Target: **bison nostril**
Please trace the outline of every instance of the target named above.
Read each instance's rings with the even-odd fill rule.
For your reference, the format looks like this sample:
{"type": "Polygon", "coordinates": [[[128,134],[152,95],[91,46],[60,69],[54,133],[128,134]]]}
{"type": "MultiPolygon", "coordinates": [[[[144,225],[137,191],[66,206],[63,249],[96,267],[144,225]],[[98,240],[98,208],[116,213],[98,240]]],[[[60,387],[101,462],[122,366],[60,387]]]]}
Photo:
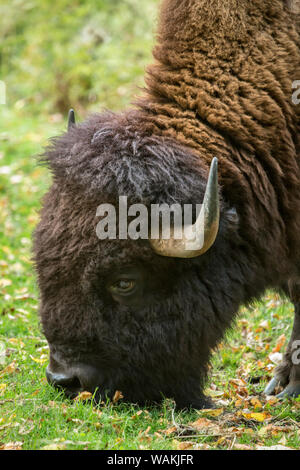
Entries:
{"type": "Polygon", "coordinates": [[[60,387],[70,391],[75,392],[79,391],[82,388],[81,383],[79,379],[76,375],[70,375],[62,373],[54,373],[49,370],[49,368],[47,368],[46,372],[46,376],[49,383],[50,384],[55,387],[60,387]]]}
{"type": "Polygon", "coordinates": [[[99,370],[93,366],[86,364],[75,364],[65,368],[62,365],[57,363],[54,365],[50,363],[46,370],[46,376],[49,384],[57,388],[63,389],[68,396],[73,398],[79,393],[83,391],[94,393],[100,384],[104,382],[99,370]]]}

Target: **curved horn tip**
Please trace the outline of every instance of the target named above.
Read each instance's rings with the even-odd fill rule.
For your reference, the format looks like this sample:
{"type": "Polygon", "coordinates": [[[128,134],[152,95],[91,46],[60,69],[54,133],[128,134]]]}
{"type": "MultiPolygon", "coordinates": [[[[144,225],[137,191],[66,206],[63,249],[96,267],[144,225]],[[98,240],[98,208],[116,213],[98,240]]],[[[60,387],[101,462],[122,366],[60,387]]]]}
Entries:
{"type": "Polygon", "coordinates": [[[211,165],[210,167],[211,171],[216,172],[218,169],[218,159],[217,157],[213,157],[212,162],[211,160],[211,165]]]}
{"type": "Polygon", "coordinates": [[[73,108],[72,107],[69,111],[68,116],[68,131],[74,124],[75,126],[76,121],[75,120],[75,113],[73,108]]]}
{"type": "Polygon", "coordinates": [[[189,247],[190,243],[189,238],[184,236],[182,240],[176,240],[172,238],[169,240],[151,240],[150,243],[155,252],[163,256],[179,258],[195,258],[205,253],[214,243],[218,233],[219,225],[220,208],[218,186],[218,160],[215,156],[211,162],[205,194],[201,211],[195,224],[185,228],[186,232],[195,233],[195,227],[198,232],[196,236],[199,240],[200,245],[202,241],[202,248],[191,250],[189,247]],[[197,227],[198,221],[200,224],[200,231],[197,227]]]}

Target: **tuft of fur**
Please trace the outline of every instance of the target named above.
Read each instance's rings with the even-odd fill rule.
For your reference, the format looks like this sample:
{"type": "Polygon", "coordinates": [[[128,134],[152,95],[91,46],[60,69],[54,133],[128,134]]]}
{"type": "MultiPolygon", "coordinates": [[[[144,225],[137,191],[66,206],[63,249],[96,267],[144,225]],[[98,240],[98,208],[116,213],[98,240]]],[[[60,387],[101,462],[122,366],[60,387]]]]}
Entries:
{"type": "Polygon", "coordinates": [[[44,158],[53,173],[53,185],[45,197],[40,222],[35,233],[34,251],[41,296],[40,313],[45,334],[49,342],[52,356],[57,355],[68,365],[79,363],[91,364],[99,370],[99,387],[109,391],[120,390],[131,401],[159,400],[162,394],[174,398],[180,406],[206,406],[207,402],[202,392],[211,352],[217,345],[241,305],[259,297],[266,288],[281,286],[290,277],[297,276],[300,263],[299,231],[300,227],[300,134],[299,107],[292,104],[292,82],[300,77],[300,55],[296,23],[285,2],[277,0],[165,0],[162,5],[156,46],[154,50],[155,63],[147,68],[147,88],[134,109],[117,114],[107,112],[94,115],[51,143],[44,158]],[[128,195],[129,203],[199,203],[203,199],[209,165],[213,157],[219,158],[221,213],[220,229],[214,246],[201,257],[189,260],[164,258],[153,253],[147,240],[99,241],[96,235],[96,208],[106,201],[117,205],[119,195],[128,195]],[[128,265],[141,266],[145,275],[147,288],[143,306],[138,309],[120,305],[111,298],[106,289],[108,274],[128,265]]]}

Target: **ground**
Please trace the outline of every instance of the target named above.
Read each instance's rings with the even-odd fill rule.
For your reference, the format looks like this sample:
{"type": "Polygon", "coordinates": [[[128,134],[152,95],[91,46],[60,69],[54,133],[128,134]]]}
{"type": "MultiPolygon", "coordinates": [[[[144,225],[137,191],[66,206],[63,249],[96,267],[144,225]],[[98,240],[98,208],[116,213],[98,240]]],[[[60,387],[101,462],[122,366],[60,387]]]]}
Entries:
{"type": "Polygon", "coordinates": [[[38,220],[40,200],[50,183],[50,176],[47,170],[37,164],[36,155],[40,153],[48,138],[64,130],[66,126],[65,97],[78,109],[80,118],[84,117],[87,111],[108,107],[116,110],[128,104],[138,86],[143,84],[143,69],[150,57],[156,0],[129,0],[115,3],[113,11],[108,1],[74,2],[74,12],[60,21],[59,8],[65,12],[64,0],[55,3],[56,13],[52,15],[49,30],[48,57],[41,62],[45,19],[53,7],[53,2],[43,2],[43,9],[26,8],[26,15],[21,15],[22,9],[14,16],[11,9],[15,2],[4,2],[6,29],[15,32],[15,41],[1,37],[0,51],[6,58],[14,52],[11,68],[2,65],[0,80],[7,75],[7,105],[0,105],[1,120],[0,139],[0,408],[0,448],[45,449],[250,449],[279,446],[298,450],[300,442],[300,400],[265,399],[261,393],[283,352],[291,330],[293,314],[292,305],[272,292],[267,293],[262,302],[242,309],[234,326],[213,356],[207,392],[215,401],[217,409],[209,411],[176,412],[172,400],[165,400],[162,407],[141,408],[123,403],[119,395],[114,402],[95,407],[85,394],[73,401],[66,399],[46,383],[45,370],[48,359],[47,343],[41,332],[37,314],[38,293],[31,255],[31,234],[38,220]],[[66,68],[67,79],[62,93],[49,94],[55,81],[52,75],[59,67],[66,68]],[[95,25],[104,24],[96,34],[90,17],[96,7],[101,10],[95,25]],[[64,50],[71,51],[67,63],[60,60],[64,50]],[[86,43],[95,39],[95,51],[86,43]],[[36,15],[44,15],[44,23],[37,21],[36,15]],[[51,45],[56,33],[57,47],[51,45]],[[22,41],[16,41],[22,29],[22,41]],[[73,51],[80,38],[83,42],[73,51]],[[85,61],[87,53],[91,59],[89,63],[85,61]],[[38,24],[37,29],[32,29],[31,24],[38,24]]]}

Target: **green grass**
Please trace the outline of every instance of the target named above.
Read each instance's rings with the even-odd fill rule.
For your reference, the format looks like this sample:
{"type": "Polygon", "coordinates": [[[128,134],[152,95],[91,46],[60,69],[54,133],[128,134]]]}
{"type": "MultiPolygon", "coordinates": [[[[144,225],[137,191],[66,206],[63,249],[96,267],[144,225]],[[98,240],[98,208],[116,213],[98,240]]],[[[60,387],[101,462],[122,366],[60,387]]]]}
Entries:
{"type": "MultiPolygon", "coordinates": [[[[143,84],[143,71],[150,57],[156,0],[115,2],[115,9],[106,1],[95,3],[75,2],[71,17],[58,15],[64,8],[64,1],[56,2],[56,10],[49,25],[49,38],[58,38],[69,52],[78,31],[91,20],[92,14],[98,10],[97,18],[108,39],[98,46],[87,62],[88,51],[81,44],[79,53],[69,57],[66,64],[61,64],[62,49],[46,43],[49,61],[39,55],[49,12],[45,5],[42,10],[29,9],[24,17],[18,12],[15,19],[11,9],[16,2],[5,3],[7,27],[15,36],[8,36],[0,43],[5,58],[13,52],[14,56],[9,65],[0,69],[7,77],[8,105],[0,105],[0,386],[0,448],[9,446],[25,449],[58,448],[75,449],[176,449],[190,448],[225,449],[229,448],[283,445],[292,448],[300,448],[300,400],[269,403],[260,395],[275,366],[269,356],[283,333],[287,342],[292,324],[293,312],[290,304],[273,293],[268,293],[261,303],[242,310],[236,324],[214,355],[207,391],[221,410],[218,416],[196,412],[173,412],[174,403],[166,399],[161,407],[141,408],[120,402],[95,408],[91,402],[69,401],[46,383],[45,372],[48,356],[47,343],[41,332],[37,314],[38,292],[31,257],[31,234],[37,222],[41,198],[50,184],[50,177],[46,169],[37,165],[36,158],[49,138],[65,129],[65,113],[55,107],[62,97],[55,89],[49,94],[55,80],[55,71],[64,66],[68,76],[75,78],[71,85],[67,79],[68,96],[79,108],[80,117],[84,118],[86,111],[108,107],[117,109],[127,105],[136,91],[136,87],[143,84]],[[91,70],[95,70],[91,77],[91,83],[83,85],[83,78],[91,75],[91,70]],[[259,412],[262,422],[256,421],[249,413],[259,412]],[[42,87],[38,78],[41,74],[46,77],[42,87]],[[34,33],[32,26],[38,19],[40,23],[34,33]],[[208,419],[194,424],[200,418],[208,419]]],[[[19,2],[23,9],[26,2],[19,2]]]]}

